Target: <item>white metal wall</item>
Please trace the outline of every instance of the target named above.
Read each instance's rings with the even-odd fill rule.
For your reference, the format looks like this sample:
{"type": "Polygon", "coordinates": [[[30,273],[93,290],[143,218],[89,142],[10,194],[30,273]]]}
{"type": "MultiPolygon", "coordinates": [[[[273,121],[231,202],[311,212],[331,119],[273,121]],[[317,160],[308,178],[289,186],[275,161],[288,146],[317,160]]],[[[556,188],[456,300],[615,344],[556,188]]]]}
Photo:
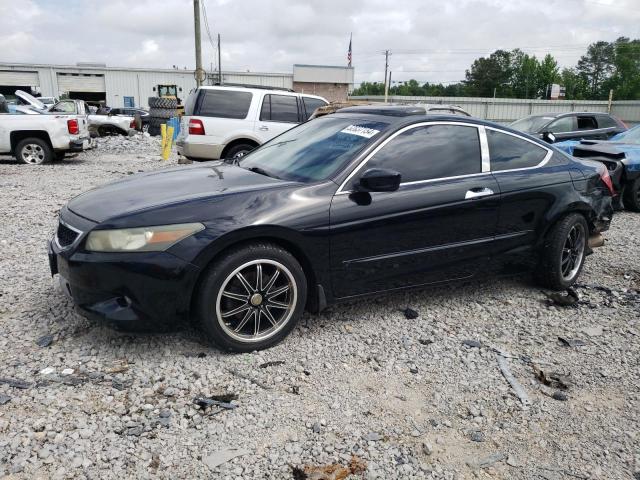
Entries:
{"type": "Polygon", "coordinates": [[[124,96],[134,97],[136,107],[148,109],[148,98],[158,96],[157,85],[176,85],[178,89],[178,97],[184,101],[191,90],[197,86],[192,71],[163,72],[120,70],[108,70],[105,75],[107,98],[107,104],[112,107],[124,107],[124,96]]]}
{"type": "MultiPolygon", "coordinates": [[[[531,114],[537,114],[559,112],[608,112],[608,101],[564,100],[543,100],[487,98],[477,97],[431,97],[409,96],[390,96],[388,101],[396,103],[412,103],[451,104],[460,106],[474,117],[500,122],[510,122],[531,114]]],[[[625,121],[636,123],[640,122],[640,101],[614,101],[610,112],[625,121]]],[[[384,101],[384,96],[353,96],[349,99],[358,100],[368,100],[374,102],[384,101]]]]}

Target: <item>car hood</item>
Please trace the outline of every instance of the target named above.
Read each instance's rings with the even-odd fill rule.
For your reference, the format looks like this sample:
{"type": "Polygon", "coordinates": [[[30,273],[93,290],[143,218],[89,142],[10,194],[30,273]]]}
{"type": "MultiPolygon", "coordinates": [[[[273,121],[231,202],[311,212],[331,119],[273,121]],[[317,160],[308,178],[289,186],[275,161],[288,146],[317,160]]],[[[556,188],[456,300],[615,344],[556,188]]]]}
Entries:
{"type": "Polygon", "coordinates": [[[292,183],[258,174],[220,161],[202,163],[189,167],[180,167],[136,175],[93,189],[72,199],[68,204],[68,208],[77,215],[96,222],[100,222],[150,210],[200,199],[232,195],[240,193],[281,187],[292,183]]]}
{"type": "Polygon", "coordinates": [[[20,90],[16,90],[15,95],[35,108],[39,110],[47,110],[47,106],[39,100],[26,92],[20,90]]]}

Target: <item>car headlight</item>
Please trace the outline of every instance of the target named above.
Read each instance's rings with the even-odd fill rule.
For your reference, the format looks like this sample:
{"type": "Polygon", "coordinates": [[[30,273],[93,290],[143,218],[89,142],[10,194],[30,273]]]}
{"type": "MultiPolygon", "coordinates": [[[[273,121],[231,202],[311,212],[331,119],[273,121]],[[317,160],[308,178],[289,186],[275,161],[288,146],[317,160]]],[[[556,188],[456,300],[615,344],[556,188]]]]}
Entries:
{"type": "Polygon", "coordinates": [[[90,232],[86,242],[86,249],[90,251],[105,252],[138,252],[163,251],[185,238],[206,228],[200,222],[183,224],[107,230],[97,230],[90,232]]]}

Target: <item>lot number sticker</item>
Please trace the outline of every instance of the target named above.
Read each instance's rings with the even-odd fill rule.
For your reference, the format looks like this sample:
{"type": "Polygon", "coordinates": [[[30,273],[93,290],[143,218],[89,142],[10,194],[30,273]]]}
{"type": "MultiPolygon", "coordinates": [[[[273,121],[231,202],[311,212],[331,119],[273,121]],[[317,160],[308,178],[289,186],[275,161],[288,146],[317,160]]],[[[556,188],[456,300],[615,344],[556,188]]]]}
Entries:
{"type": "Polygon", "coordinates": [[[381,131],[371,128],[364,127],[356,125],[350,125],[340,131],[343,133],[355,135],[367,138],[371,138],[381,131]]]}

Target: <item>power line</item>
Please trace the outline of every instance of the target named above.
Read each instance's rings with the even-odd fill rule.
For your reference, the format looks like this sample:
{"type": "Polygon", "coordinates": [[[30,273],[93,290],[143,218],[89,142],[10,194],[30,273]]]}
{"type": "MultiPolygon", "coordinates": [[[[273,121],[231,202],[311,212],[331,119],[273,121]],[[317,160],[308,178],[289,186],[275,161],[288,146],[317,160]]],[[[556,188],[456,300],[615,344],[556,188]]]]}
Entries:
{"type": "Polygon", "coordinates": [[[206,8],[206,0],[202,0],[202,14],[204,22],[206,33],[214,53],[214,63],[218,63],[215,60],[216,47],[212,37],[208,20],[206,8]]]}

